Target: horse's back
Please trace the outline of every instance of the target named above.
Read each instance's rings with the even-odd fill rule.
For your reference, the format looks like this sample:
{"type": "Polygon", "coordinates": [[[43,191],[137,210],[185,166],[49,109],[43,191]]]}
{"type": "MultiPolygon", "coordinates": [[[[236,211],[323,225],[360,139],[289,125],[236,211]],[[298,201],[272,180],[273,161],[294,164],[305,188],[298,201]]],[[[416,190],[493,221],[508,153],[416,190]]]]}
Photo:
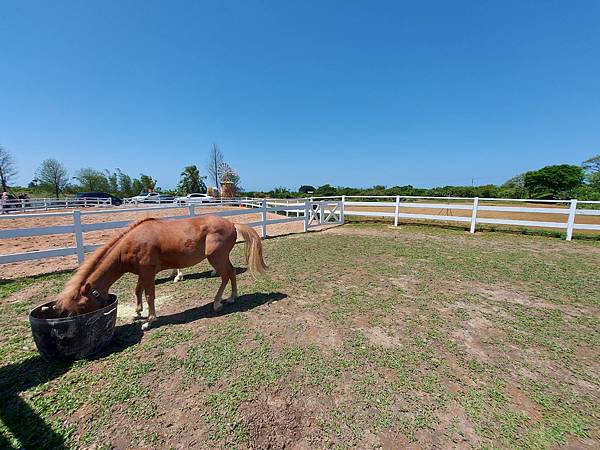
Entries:
{"type": "Polygon", "coordinates": [[[230,250],[235,242],[237,234],[234,225],[229,221],[217,216],[206,215],[192,218],[173,220],[156,219],[147,221],[136,228],[135,233],[131,233],[123,243],[123,250],[133,264],[153,265],[164,268],[176,268],[186,267],[198,263],[207,256],[221,248],[226,247],[230,250]]]}

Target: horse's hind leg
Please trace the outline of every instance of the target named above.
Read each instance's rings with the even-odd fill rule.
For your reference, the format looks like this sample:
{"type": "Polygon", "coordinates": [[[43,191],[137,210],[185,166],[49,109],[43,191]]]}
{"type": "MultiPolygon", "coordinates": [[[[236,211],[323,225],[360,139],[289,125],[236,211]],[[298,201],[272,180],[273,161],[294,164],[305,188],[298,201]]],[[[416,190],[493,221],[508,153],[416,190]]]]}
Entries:
{"type": "Polygon", "coordinates": [[[136,311],[136,315],[134,316],[134,320],[140,318],[143,310],[143,291],[144,291],[141,277],[138,277],[138,281],[135,290],[136,298],[137,302],[136,311]]]}
{"type": "MultiPolygon", "coordinates": [[[[213,254],[207,257],[209,261],[221,278],[221,284],[215,296],[213,304],[213,308],[216,312],[220,311],[223,307],[222,303],[223,299],[222,300],[223,293],[232,274],[230,267],[232,267],[229,261],[228,257],[222,254],[213,254]]],[[[233,281],[232,284],[233,287],[233,281]]]]}
{"type": "Polygon", "coordinates": [[[155,302],[155,280],[154,282],[155,273],[154,268],[148,267],[140,271],[140,278],[142,282],[145,293],[146,299],[148,306],[148,318],[146,322],[142,325],[142,330],[147,330],[156,319],[155,302]]]}
{"type": "Polygon", "coordinates": [[[174,281],[175,283],[180,281],[183,280],[184,275],[181,269],[176,269],[176,275],[174,279],[174,281]]]}
{"type": "Polygon", "coordinates": [[[226,303],[230,304],[234,303],[238,295],[237,290],[237,285],[236,274],[235,269],[231,263],[228,258],[228,263],[229,267],[230,277],[232,292],[230,297],[225,300],[226,303]]]}

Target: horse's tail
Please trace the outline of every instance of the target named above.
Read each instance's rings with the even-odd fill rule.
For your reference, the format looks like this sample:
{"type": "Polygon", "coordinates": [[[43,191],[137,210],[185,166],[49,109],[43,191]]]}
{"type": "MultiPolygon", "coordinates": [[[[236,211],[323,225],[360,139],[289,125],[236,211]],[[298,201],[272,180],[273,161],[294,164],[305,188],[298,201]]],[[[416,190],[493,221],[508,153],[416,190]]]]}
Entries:
{"type": "Polygon", "coordinates": [[[249,269],[253,273],[263,273],[268,268],[263,258],[261,239],[256,231],[252,228],[243,224],[235,223],[235,228],[243,237],[246,243],[246,258],[249,269]]]}

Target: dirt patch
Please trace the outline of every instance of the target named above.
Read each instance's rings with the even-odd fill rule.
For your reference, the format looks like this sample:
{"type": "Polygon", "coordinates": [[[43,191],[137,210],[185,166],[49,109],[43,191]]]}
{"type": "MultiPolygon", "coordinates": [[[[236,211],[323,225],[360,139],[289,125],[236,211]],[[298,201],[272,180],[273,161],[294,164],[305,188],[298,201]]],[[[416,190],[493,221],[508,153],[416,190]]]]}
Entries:
{"type": "Polygon", "coordinates": [[[480,315],[472,318],[465,323],[466,328],[454,332],[452,336],[468,353],[483,361],[489,361],[492,353],[492,349],[486,348],[485,341],[488,338],[496,338],[503,335],[502,331],[494,327],[490,321],[480,315]]]}
{"type": "Polygon", "coordinates": [[[541,413],[537,404],[533,401],[526,395],[514,385],[508,385],[507,392],[511,399],[512,400],[513,408],[521,412],[532,420],[536,421],[541,418],[541,413]]]}
{"type": "MultiPolygon", "coordinates": [[[[131,320],[136,314],[135,310],[137,305],[134,294],[132,291],[131,298],[126,301],[122,299],[119,303],[117,313],[118,317],[124,320],[131,320]]],[[[176,296],[172,295],[158,295],[155,299],[155,306],[157,310],[157,314],[161,314],[160,307],[166,304],[176,296]]],[[[147,304],[144,298],[143,304],[144,306],[144,311],[143,315],[147,313],[147,304]]]]}
{"type": "Polygon", "coordinates": [[[540,299],[532,297],[522,292],[518,292],[501,286],[493,286],[471,285],[469,291],[475,293],[480,294],[490,299],[498,302],[515,304],[542,309],[548,309],[560,311],[566,315],[571,317],[586,316],[593,316],[600,319],[600,309],[581,305],[568,305],[550,302],[540,299]]]}
{"type": "Polygon", "coordinates": [[[363,333],[372,345],[378,346],[386,348],[393,348],[402,347],[402,343],[399,338],[383,328],[379,327],[371,327],[362,330],[363,333]]]}
{"type": "MultiPolygon", "coordinates": [[[[286,347],[299,346],[314,346],[325,351],[330,351],[342,346],[344,341],[343,336],[338,330],[333,329],[322,322],[318,314],[311,311],[299,311],[291,314],[284,312],[286,308],[282,306],[282,311],[276,310],[274,306],[264,307],[264,316],[260,317],[260,321],[268,320],[270,324],[268,328],[270,336],[276,336],[275,349],[280,350],[286,347]]],[[[252,318],[252,322],[257,328],[261,327],[260,323],[256,322],[252,318]]],[[[293,301],[292,297],[289,301],[289,304],[293,301]]]]}
{"type": "Polygon", "coordinates": [[[313,427],[314,421],[313,412],[301,400],[290,396],[286,389],[272,391],[261,392],[252,402],[244,403],[240,408],[240,416],[249,434],[250,448],[273,449],[289,448],[296,449],[313,448],[314,441],[317,437],[313,427]]]}
{"type": "Polygon", "coordinates": [[[27,302],[33,297],[45,290],[45,289],[51,285],[50,283],[44,281],[28,286],[9,296],[3,300],[3,303],[27,302]]]}

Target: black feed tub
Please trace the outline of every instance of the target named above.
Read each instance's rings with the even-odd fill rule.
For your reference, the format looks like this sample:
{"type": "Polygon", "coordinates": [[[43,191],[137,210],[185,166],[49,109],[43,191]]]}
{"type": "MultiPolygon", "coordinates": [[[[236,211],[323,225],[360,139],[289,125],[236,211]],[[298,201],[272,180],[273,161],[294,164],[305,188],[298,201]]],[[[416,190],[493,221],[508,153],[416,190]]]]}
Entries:
{"type": "Polygon", "coordinates": [[[44,360],[49,362],[56,361],[72,361],[90,356],[104,349],[110,342],[113,336],[117,317],[117,297],[109,293],[111,301],[109,305],[92,312],[75,316],[63,318],[52,317],[54,301],[39,306],[32,310],[29,316],[33,337],[37,347],[44,360]]]}

